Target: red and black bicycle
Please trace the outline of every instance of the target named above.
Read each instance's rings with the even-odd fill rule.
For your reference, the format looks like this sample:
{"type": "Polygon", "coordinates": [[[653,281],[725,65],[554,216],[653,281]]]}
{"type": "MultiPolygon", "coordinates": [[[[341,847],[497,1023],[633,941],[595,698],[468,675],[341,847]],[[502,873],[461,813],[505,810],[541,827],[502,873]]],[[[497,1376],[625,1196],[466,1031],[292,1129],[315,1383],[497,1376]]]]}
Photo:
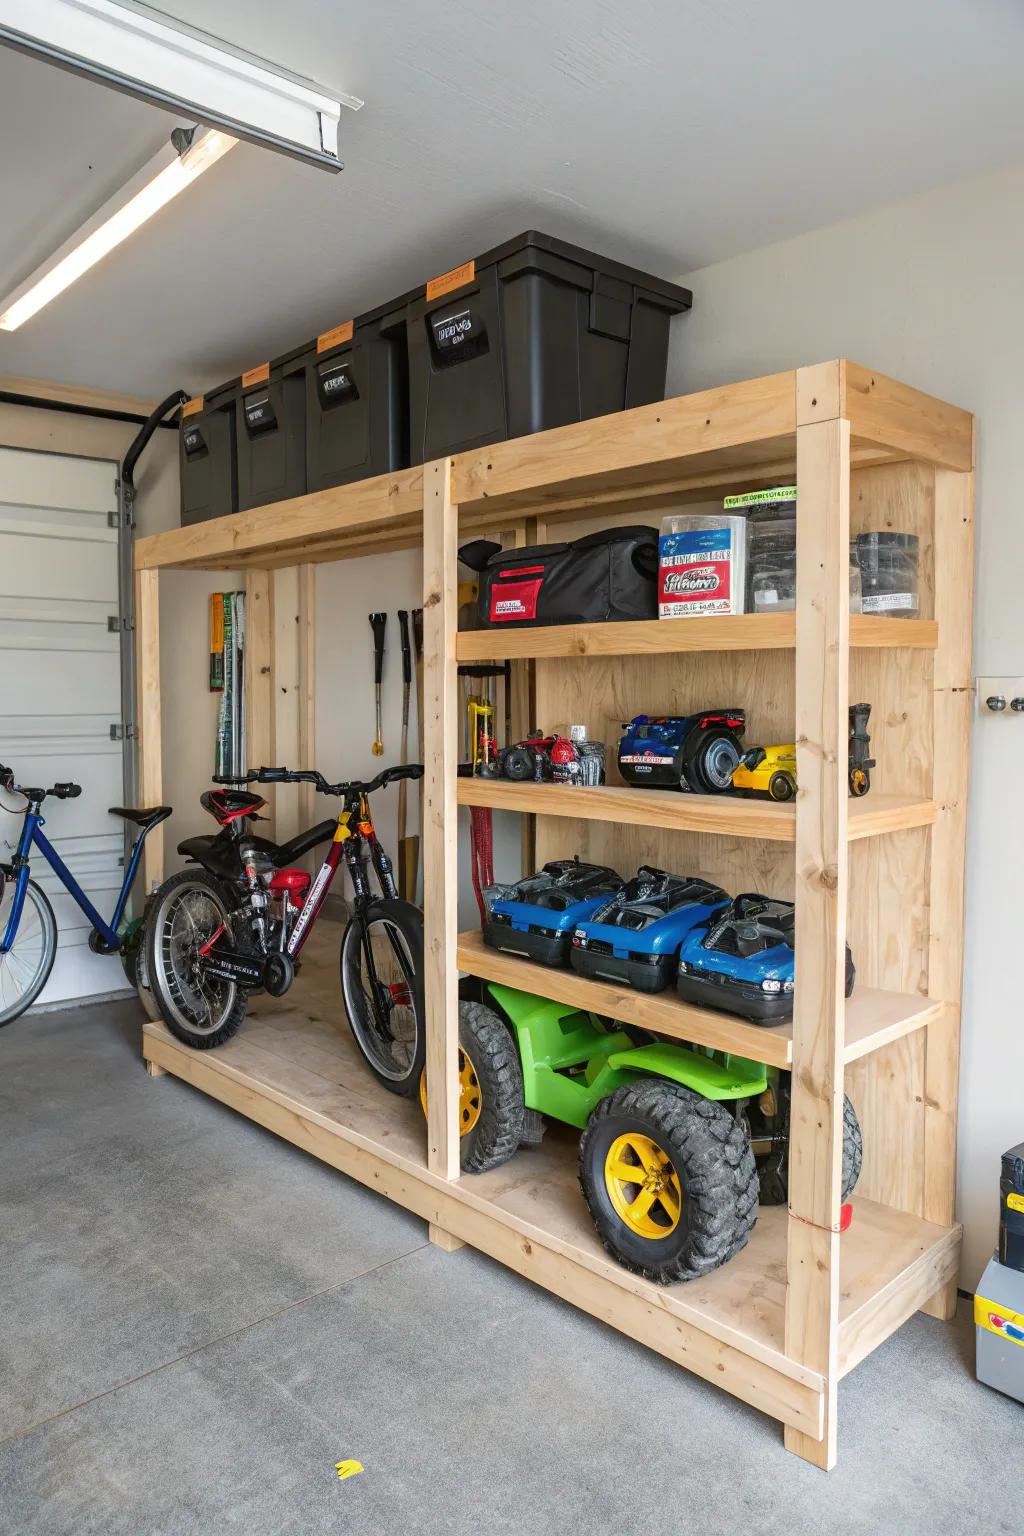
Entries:
{"type": "Polygon", "coordinates": [[[219,1046],[234,1035],[245,1016],[249,994],[260,989],[278,998],[292,987],[303,948],[342,860],[347,867],[353,890],[353,910],[341,941],[340,964],[343,997],[352,1033],[372,1073],[389,1091],[410,1096],[417,1092],[425,1056],[422,913],[398,896],[391,860],[376,835],[368,797],[393,781],[422,777],[421,764],[388,767],[370,781],[329,784],[318,771],[263,768],[202,795],[201,802],[222,826],[219,835],[184,840],[178,850],[194,862],[164,883],[150,901],[146,924],[146,967],[148,983],[161,1016],[178,1039],[200,1050],[219,1046]],[[266,801],[241,787],[242,783],[312,783],[319,792],[343,800],[339,816],[282,845],[256,835],[254,823],[266,801]],[[315,879],[292,861],[329,836],[331,845],[315,879]],[[380,893],[371,888],[371,867],[380,893]]]}

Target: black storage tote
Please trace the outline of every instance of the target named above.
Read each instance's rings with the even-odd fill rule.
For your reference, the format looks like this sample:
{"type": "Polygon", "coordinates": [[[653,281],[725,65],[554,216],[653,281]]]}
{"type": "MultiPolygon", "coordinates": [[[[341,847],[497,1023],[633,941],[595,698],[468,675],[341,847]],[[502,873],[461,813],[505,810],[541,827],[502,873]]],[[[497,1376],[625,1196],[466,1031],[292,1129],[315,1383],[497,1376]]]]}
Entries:
{"type": "Polygon", "coordinates": [[[203,396],[195,397],[183,406],[179,437],[179,458],[182,525],[188,525],[237,512],[236,443],[237,380],[203,396]]]}
{"type": "Polygon", "coordinates": [[[308,490],[314,491],[403,468],[408,465],[408,381],[404,300],[399,300],[322,333],[305,352],[306,458],[308,490]]]}
{"type": "Polygon", "coordinates": [[[458,558],[479,572],[478,620],[482,627],[499,628],[654,619],[657,615],[658,530],[644,526],[628,526],[599,531],[568,543],[549,544],[525,549],[505,550],[491,541],[479,540],[462,547],[458,558]]]}
{"type": "Polygon", "coordinates": [[[305,347],[267,364],[263,364],[241,375],[236,430],[238,501],[239,511],[300,496],[306,491],[305,430],[305,347]]]}
{"type": "Polygon", "coordinates": [[[671,317],[691,307],[690,291],[539,233],[530,231],[426,284],[408,304],[411,458],[414,463],[663,399],[671,317]]]}

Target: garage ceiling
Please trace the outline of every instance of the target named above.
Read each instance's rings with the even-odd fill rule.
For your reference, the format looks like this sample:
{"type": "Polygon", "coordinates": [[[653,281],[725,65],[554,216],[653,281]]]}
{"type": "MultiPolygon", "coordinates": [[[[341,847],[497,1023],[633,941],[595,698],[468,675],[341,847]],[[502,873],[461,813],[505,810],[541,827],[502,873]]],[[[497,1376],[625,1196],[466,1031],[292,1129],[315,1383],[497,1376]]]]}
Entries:
{"type": "MultiPolygon", "coordinates": [[[[334,177],[244,144],[21,331],[0,337],[0,374],[40,377],[149,395],[207,387],[528,227],[539,228],[670,276],[1024,155],[1024,116],[1019,109],[1024,13],[1014,0],[861,0],[856,7],[821,4],[821,0],[549,0],[448,0],[442,7],[402,0],[293,0],[286,7],[243,0],[166,0],[164,10],[295,71],[366,98],[365,109],[342,119],[343,174],[334,177]]],[[[8,291],[161,145],[173,118],[27,58],[0,50],[0,160],[5,203],[0,226],[0,291],[8,291]]]]}

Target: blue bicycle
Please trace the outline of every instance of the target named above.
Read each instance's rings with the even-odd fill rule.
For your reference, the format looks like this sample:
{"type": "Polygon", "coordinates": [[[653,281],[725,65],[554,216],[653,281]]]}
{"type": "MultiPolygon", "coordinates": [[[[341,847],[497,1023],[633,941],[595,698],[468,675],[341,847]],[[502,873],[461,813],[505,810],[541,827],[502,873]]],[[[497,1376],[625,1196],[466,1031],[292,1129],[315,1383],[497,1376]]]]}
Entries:
{"type": "Polygon", "coordinates": [[[141,828],[131,853],[110,924],[100,916],[42,830],[41,806],[47,798],[70,799],[81,796],[81,786],[73,782],[57,783],[47,790],[16,785],[13,771],[0,763],[0,789],[25,797],[24,823],[14,858],[0,867],[0,1027],[21,1015],[38,998],[50,974],[57,951],[57,924],[50,902],[30,873],[30,852],[35,847],[92,924],[89,945],[96,954],[120,954],[128,980],[135,984],[135,962],[141,939],[141,923],[122,929],[125,909],[148,831],[171,815],[171,807],[147,809],[112,807],[109,812],[141,828]]]}

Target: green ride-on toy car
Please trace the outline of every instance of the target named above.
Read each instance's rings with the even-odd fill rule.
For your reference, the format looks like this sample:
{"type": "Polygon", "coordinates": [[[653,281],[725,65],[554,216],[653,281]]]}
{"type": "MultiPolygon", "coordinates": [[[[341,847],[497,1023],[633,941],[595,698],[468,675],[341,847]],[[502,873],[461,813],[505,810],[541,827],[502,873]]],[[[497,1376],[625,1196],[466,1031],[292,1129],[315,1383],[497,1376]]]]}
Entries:
{"type": "MultiPolygon", "coordinates": [[[[521,1145],[540,1142],[545,1116],[580,1129],[579,1179],[597,1231],[608,1252],[625,1267],[659,1283],[672,1283],[700,1278],[725,1263],[745,1246],[761,1203],[784,1203],[787,1194],[789,1075],[740,1056],[668,1041],[538,996],[491,983],[469,983],[478,996],[460,1001],[459,1058],[461,1165],[465,1172],[482,1172],[506,1162],[521,1145]]],[[[850,1099],[845,1100],[842,1193],[846,1201],[860,1176],[861,1134],[850,1099]]],[[[421,1080],[421,1097],[426,1108],[426,1079],[421,1080]]]]}

